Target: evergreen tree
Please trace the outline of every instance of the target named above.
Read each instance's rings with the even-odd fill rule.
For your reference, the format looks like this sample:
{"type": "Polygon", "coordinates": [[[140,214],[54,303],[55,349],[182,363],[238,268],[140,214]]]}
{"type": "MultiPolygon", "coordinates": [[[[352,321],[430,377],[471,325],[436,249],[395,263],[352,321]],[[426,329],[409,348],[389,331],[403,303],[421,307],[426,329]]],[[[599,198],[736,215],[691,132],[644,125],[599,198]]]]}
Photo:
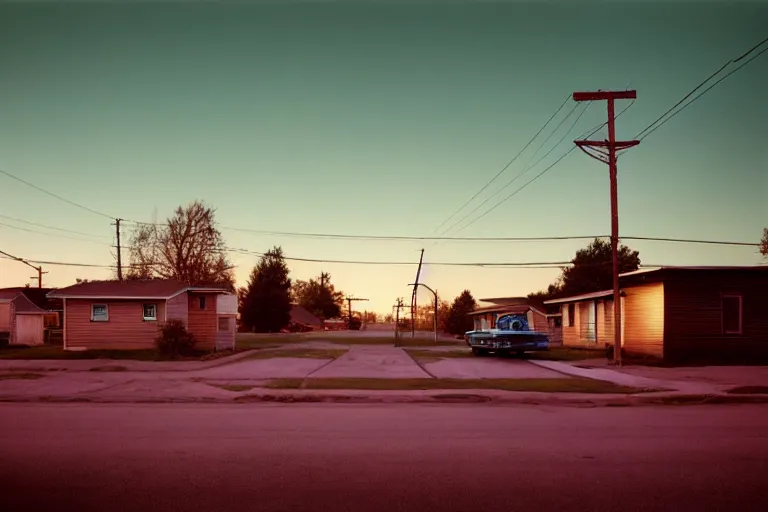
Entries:
{"type": "Polygon", "coordinates": [[[462,334],[473,329],[473,322],[472,318],[468,316],[475,308],[476,302],[469,290],[464,290],[459,296],[455,298],[450,308],[446,322],[446,326],[448,333],[457,335],[462,334]]]}
{"type": "Polygon", "coordinates": [[[252,271],[248,280],[247,286],[238,290],[240,319],[241,323],[248,331],[257,332],[278,332],[289,324],[290,320],[291,303],[290,296],[291,281],[288,276],[289,270],[284,259],[282,249],[276,246],[262,256],[252,271]]]}

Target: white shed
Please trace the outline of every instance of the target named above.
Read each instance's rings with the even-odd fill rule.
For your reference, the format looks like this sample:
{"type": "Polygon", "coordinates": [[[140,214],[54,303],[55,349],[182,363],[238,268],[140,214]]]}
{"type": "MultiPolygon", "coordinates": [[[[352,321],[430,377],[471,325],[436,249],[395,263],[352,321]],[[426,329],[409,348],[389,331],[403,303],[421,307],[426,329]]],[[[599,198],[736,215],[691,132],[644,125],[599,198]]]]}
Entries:
{"type": "Polygon", "coordinates": [[[44,319],[47,312],[34,304],[23,294],[18,292],[0,292],[0,333],[5,333],[10,345],[42,345],[44,341],[44,319]]]}

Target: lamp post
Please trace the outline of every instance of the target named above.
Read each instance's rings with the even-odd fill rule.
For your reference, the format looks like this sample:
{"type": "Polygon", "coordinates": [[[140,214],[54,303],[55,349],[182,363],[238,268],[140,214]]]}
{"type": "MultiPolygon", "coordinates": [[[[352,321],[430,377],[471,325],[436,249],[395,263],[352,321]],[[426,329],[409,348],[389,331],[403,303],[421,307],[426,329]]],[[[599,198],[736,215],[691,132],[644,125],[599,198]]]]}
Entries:
{"type": "Polygon", "coordinates": [[[416,284],[412,283],[407,286],[422,286],[428,290],[433,294],[434,298],[434,317],[433,321],[434,325],[434,338],[435,344],[437,344],[438,338],[438,296],[436,291],[432,289],[424,283],[418,283],[416,284]]]}

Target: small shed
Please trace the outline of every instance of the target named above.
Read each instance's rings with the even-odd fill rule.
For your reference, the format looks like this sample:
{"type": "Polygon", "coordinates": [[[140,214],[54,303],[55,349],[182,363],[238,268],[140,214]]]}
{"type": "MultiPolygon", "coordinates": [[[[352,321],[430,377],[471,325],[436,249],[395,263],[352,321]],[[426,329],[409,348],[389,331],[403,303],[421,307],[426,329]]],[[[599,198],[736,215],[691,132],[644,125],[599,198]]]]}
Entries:
{"type": "Polygon", "coordinates": [[[31,302],[24,294],[17,292],[0,292],[0,341],[6,340],[9,345],[42,345],[44,341],[44,332],[45,316],[50,313],[40,308],[31,302]]]}

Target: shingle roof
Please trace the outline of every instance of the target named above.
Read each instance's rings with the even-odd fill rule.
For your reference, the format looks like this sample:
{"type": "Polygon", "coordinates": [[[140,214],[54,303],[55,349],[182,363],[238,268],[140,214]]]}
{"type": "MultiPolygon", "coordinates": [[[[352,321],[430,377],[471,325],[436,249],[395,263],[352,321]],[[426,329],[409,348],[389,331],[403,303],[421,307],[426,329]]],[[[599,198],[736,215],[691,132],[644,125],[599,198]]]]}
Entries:
{"type": "Polygon", "coordinates": [[[0,302],[12,302],[16,314],[33,314],[37,313],[41,314],[46,313],[46,310],[40,308],[33,303],[24,295],[20,292],[14,291],[0,291],[0,302]]]}
{"type": "Polygon", "coordinates": [[[303,307],[297,304],[292,304],[290,313],[291,321],[307,325],[319,327],[323,324],[318,318],[303,307]]]}
{"type": "Polygon", "coordinates": [[[138,281],[134,280],[124,281],[91,281],[55,290],[49,293],[48,297],[75,298],[104,298],[127,299],[166,299],[178,294],[187,289],[217,291],[226,292],[225,288],[211,287],[191,287],[177,280],[164,280],[155,279],[138,281]]]}

